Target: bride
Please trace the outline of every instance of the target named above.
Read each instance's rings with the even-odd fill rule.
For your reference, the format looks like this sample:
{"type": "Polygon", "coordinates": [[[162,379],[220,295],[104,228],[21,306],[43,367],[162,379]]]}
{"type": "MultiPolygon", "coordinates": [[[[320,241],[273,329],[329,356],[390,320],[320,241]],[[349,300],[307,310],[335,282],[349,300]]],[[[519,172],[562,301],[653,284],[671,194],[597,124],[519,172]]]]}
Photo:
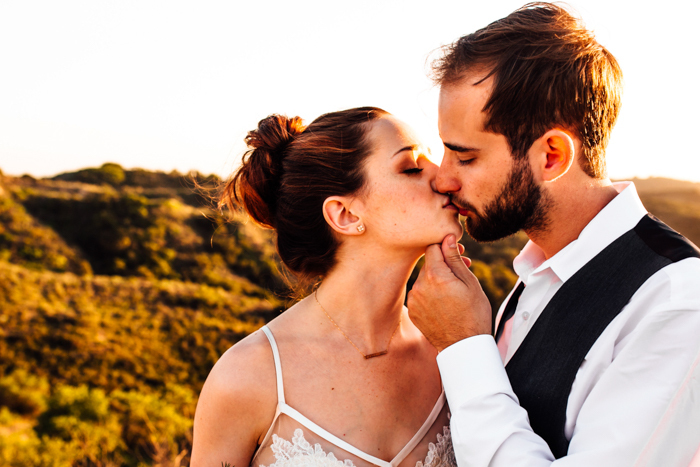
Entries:
{"type": "Polygon", "coordinates": [[[300,119],[271,115],[245,138],[249,148],[241,167],[225,188],[222,200],[230,209],[241,204],[259,224],[276,230],[278,254],[303,285],[322,280],[316,290],[267,325],[230,348],[214,366],[202,390],[195,415],[192,466],[339,466],[456,466],[449,436],[449,415],[436,362],[437,352],[410,321],[404,303],[408,277],[428,245],[441,242],[446,235],[462,236],[458,213],[447,196],[434,191],[437,166],[428,160],[425,151],[409,127],[380,108],[366,107],[325,114],[304,128],[300,119]]]}

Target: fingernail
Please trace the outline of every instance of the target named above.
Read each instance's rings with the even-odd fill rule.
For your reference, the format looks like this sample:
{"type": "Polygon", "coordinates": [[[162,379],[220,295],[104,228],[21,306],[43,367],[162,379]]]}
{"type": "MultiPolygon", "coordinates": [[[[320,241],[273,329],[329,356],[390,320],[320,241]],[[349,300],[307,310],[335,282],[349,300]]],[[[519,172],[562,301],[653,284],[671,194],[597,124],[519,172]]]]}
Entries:
{"type": "Polygon", "coordinates": [[[453,249],[457,248],[456,241],[456,237],[452,235],[450,235],[448,239],[448,244],[449,248],[453,248],[453,249]]]}

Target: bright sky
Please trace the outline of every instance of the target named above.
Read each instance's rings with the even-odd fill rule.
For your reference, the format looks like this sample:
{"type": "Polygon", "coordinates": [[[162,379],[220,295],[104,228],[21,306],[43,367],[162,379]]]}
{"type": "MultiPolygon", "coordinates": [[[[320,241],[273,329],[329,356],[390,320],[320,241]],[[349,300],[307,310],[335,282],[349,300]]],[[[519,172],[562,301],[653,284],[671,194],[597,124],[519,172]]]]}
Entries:
{"type": "MultiPolygon", "coordinates": [[[[325,112],[363,105],[381,106],[414,126],[437,155],[443,154],[436,126],[437,93],[426,76],[426,59],[431,51],[508,14],[526,0],[394,1],[196,1],[54,1],[0,0],[0,168],[7,174],[45,176],[109,162],[155,170],[191,170],[226,175],[235,168],[244,149],[242,138],[264,117],[272,112],[302,116],[307,122],[325,112]]],[[[663,176],[700,182],[700,151],[695,136],[700,129],[697,59],[700,40],[697,32],[700,1],[663,1],[571,0],[571,4],[621,64],[626,81],[622,112],[607,153],[612,178],[663,176]]]]}

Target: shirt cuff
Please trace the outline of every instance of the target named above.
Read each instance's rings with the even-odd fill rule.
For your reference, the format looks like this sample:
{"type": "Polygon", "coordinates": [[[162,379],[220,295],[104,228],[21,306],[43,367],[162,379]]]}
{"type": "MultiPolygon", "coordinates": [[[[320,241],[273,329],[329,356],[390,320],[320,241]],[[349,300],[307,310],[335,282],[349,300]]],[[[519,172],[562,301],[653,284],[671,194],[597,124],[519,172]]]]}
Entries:
{"type": "Polygon", "coordinates": [[[455,407],[474,398],[502,393],[508,395],[517,401],[509,381],[494,338],[489,335],[477,335],[458,342],[448,347],[438,354],[437,361],[446,395],[451,406],[455,407]]]}

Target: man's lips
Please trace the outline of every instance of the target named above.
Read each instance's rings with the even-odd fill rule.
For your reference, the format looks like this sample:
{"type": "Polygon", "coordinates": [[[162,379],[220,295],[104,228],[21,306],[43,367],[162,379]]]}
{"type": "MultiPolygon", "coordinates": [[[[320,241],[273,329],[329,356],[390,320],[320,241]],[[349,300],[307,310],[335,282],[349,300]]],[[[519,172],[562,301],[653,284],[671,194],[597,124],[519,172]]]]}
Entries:
{"type": "Polygon", "coordinates": [[[458,208],[458,210],[459,214],[466,217],[467,216],[473,212],[467,209],[458,208]]]}
{"type": "Polygon", "coordinates": [[[468,216],[468,215],[473,213],[473,211],[462,207],[451,202],[451,203],[458,211],[461,216],[468,216]]]}
{"type": "Polygon", "coordinates": [[[443,208],[458,211],[460,215],[465,216],[466,216],[473,213],[473,211],[459,206],[452,202],[452,199],[448,199],[443,206],[443,208]]]}

